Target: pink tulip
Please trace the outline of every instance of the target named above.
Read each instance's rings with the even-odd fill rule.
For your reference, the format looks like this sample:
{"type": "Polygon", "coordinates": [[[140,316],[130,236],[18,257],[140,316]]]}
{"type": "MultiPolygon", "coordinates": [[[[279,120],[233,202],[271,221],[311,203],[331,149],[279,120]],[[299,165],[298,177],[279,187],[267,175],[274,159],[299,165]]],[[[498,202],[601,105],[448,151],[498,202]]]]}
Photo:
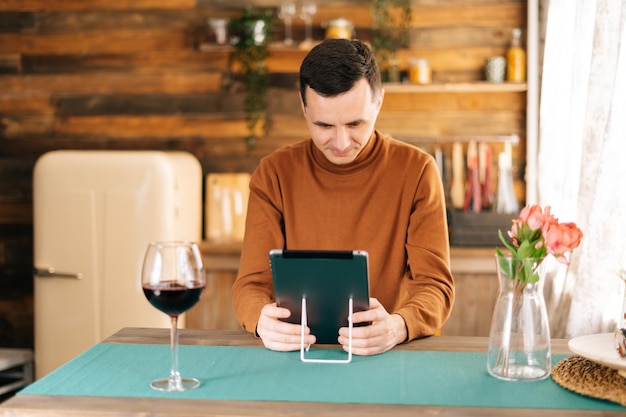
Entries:
{"type": "Polygon", "coordinates": [[[511,229],[508,231],[508,235],[511,239],[513,246],[519,247],[522,241],[528,241],[533,242],[535,249],[539,250],[543,245],[543,235],[548,228],[552,225],[558,224],[558,220],[551,215],[549,205],[544,210],[538,205],[530,205],[523,208],[520,213],[518,219],[513,220],[511,229]]]}
{"type": "Polygon", "coordinates": [[[554,255],[556,259],[563,263],[569,263],[565,255],[580,245],[581,240],[583,235],[581,230],[574,224],[576,223],[567,223],[553,224],[544,232],[544,239],[548,252],[554,255]]]}
{"type": "Polygon", "coordinates": [[[508,235],[511,239],[514,245],[514,246],[518,246],[517,238],[518,236],[518,228],[519,220],[513,220],[511,229],[507,232],[508,235]]]}
{"type": "MultiPolygon", "coordinates": [[[[537,230],[541,229],[544,223],[544,215],[540,206],[536,205],[524,207],[521,211],[518,219],[522,224],[526,224],[533,230],[537,230]]],[[[549,207],[548,212],[549,214],[549,207]]]]}
{"type": "Polygon", "coordinates": [[[550,212],[551,211],[551,207],[550,206],[546,206],[544,210],[544,224],[542,228],[543,232],[547,231],[551,226],[559,224],[558,219],[553,216],[550,212]]]}
{"type": "MultiPolygon", "coordinates": [[[[583,233],[574,223],[559,223],[558,219],[551,214],[551,207],[547,206],[543,209],[537,205],[531,205],[523,208],[520,213],[518,218],[513,220],[511,228],[507,233],[511,241],[509,246],[502,235],[501,237],[503,242],[517,259],[534,258],[540,259],[536,262],[540,264],[547,254],[551,254],[560,262],[564,264],[570,264],[567,255],[580,245],[583,233]]],[[[524,282],[527,277],[527,271],[521,270],[514,273],[511,278],[524,282]]],[[[502,256],[500,251],[497,252],[502,256]]]]}

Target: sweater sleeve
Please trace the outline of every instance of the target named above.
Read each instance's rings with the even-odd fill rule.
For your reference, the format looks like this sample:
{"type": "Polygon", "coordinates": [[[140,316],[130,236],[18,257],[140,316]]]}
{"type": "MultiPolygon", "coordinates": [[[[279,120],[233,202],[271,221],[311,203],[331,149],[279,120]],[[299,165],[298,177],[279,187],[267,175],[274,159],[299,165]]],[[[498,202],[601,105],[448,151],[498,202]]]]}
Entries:
{"type": "Polygon", "coordinates": [[[404,318],[408,333],[408,340],[435,334],[443,325],[449,316],[454,302],[455,295],[453,278],[450,269],[450,253],[444,192],[438,171],[432,160],[425,165],[415,193],[414,203],[410,217],[405,247],[408,260],[408,266],[404,280],[410,298],[396,312],[404,318]]]}
{"type": "Polygon", "coordinates": [[[273,284],[269,262],[269,250],[274,249],[280,249],[284,247],[280,194],[280,184],[276,176],[268,165],[262,161],[251,177],[246,228],[237,278],[232,287],[232,303],[239,322],[245,330],[255,334],[258,320],[262,309],[266,304],[274,302],[273,284]]]}

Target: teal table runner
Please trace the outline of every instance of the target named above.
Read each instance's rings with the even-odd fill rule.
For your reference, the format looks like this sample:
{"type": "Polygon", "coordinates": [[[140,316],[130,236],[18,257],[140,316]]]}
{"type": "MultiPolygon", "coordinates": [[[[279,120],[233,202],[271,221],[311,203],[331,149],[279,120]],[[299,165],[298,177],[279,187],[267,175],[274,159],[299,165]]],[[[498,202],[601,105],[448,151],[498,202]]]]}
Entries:
{"type": "MultiPolygon", "coordinates": [[[[181,375],[199,378],[202,384],[198,389],[180,393],[163,393],[152,390],[148,385],[149,380],[169,375],[170,356],[169,345],[119,344],[102,343],[95,346],[46,376],[23,389],[19,394],[86,396],[145,397],[229,400],[253,400],[388,404],[484,407],[513,407],[605,410],[624,410],[620,405],[582,396],[562,388],[550,379],[534,382],[504,382],[489,376],[486,370],[486,353],[417,351],[394,350],[380,355],[365,357],[355,356],[350,364],[327,364],[301,363],[298,352],[277,352],[255,347],[194,346],[184,345],[179,347],[181,375]]],[[[329,358],[345,358],[343,351],[330,349],[314,349],[308,354],[329,358]]],[[[553,359],[555,363],[566,355],[554,355],[553,359]]]]}

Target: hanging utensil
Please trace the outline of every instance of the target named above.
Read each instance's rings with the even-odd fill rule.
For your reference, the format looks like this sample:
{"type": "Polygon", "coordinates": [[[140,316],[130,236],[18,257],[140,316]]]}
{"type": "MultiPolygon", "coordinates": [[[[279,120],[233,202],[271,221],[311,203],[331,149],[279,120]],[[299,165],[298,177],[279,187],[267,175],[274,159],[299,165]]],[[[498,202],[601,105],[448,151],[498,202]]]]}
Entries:
{"type": "Polygon", "coordinates": [[[463,150],[462,144],[459,142],[454,142],[452,150],[452,180],[450,193],[452,205],[455,209],[462,209],[464,205],[464,173],[463,150]]]}

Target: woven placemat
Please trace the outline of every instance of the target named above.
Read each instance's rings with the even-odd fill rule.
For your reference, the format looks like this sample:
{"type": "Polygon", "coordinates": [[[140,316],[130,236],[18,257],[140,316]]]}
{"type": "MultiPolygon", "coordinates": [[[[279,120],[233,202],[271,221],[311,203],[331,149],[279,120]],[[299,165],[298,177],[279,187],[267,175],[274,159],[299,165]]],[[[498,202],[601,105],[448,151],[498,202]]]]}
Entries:
{"type": "Polygon", "coordinates": [[[559,385],[574,392],[591,397],[611,401],[626,406],[626,379],[619,374],[617,370],[604,366],[578,355],[574,355],[558,362],[553,368],[551,372],[552,379],[559,385]]]}

